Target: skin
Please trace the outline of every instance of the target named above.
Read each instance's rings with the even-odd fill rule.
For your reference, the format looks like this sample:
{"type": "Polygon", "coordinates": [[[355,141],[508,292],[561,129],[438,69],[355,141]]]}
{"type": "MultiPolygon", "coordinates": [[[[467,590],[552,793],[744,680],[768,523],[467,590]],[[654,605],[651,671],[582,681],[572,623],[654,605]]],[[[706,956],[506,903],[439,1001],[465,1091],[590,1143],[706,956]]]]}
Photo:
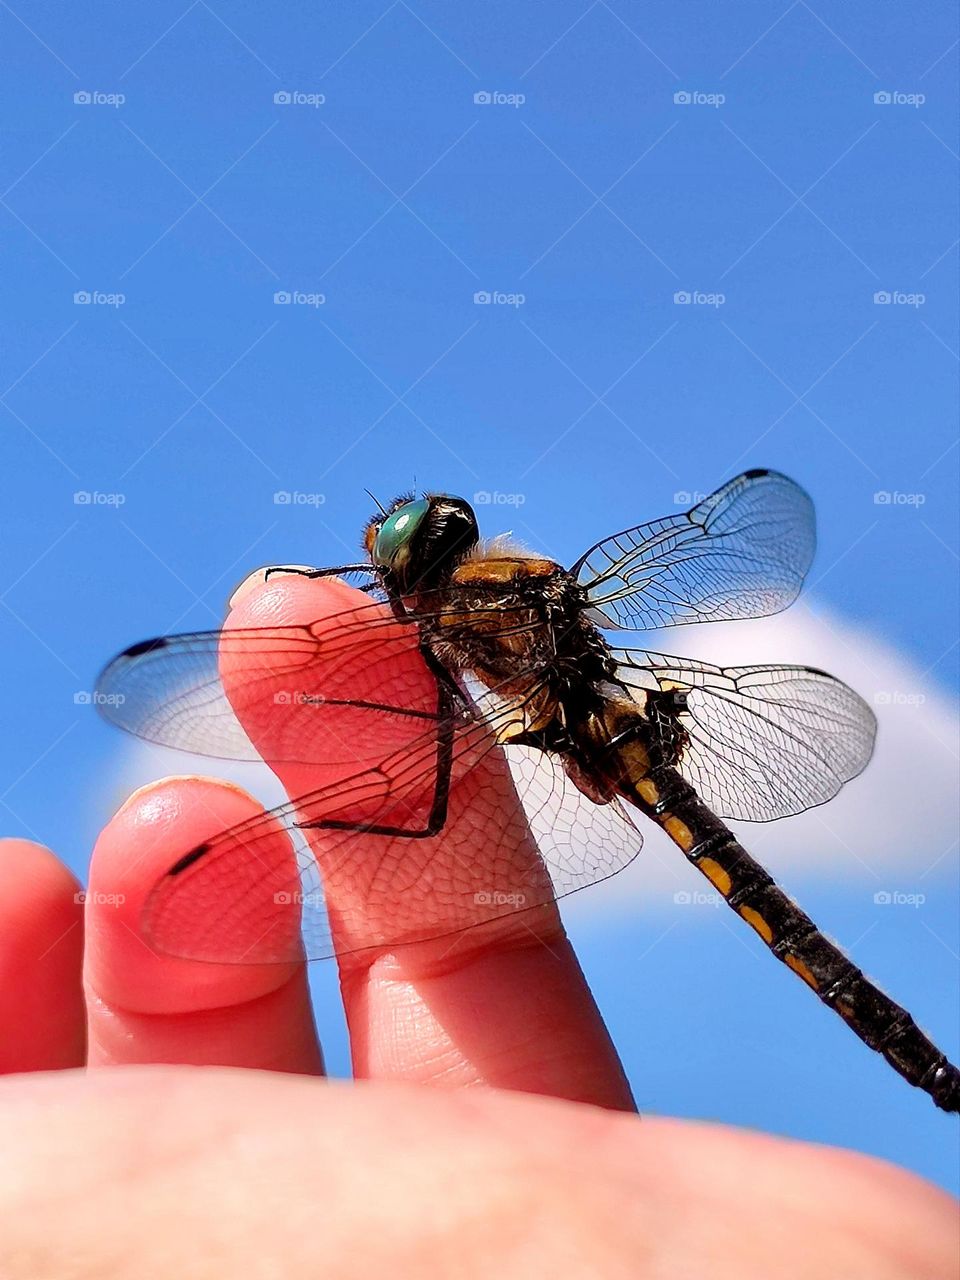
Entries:
{"type": "MultiPolygon", "coordinates": [[[[214,779],[173,778],[136,792],[105,828],[94,851],[85,905],[73,877],[51,852],[27,841],[0,840],[0,1134],[0,1273],[5,1280],[229,1275],[378,1277],[596,1275],[647,1280],[726,1277],[954,1280],[960,1259],[956,1204],[942,1192],[892,1165],[850,1153],[707,1124],[637,1117],[619,1060],[553,908],[536,909],[471,931],[458,941],[340,955],[341,982],[357,1083],[326,1083],[302,966],[204,964],[153,951],[140,933],[140,905],[162,871],[196,842],[257,811],[250,797],[214,779]]],[[[245,587],[227,625],[264,625],[315,619],[356,599],[346,586],[287,577],[245,587]]],[[[484,828],[466,807],[445,836],[447,853],[484,859],[484,828]]],[[[330,773],[299,764],[279,770],[288,790],[328,782],[330,773]]],[[[267,724],[250,705],[242,716],[254,742],[267,724]]]]}

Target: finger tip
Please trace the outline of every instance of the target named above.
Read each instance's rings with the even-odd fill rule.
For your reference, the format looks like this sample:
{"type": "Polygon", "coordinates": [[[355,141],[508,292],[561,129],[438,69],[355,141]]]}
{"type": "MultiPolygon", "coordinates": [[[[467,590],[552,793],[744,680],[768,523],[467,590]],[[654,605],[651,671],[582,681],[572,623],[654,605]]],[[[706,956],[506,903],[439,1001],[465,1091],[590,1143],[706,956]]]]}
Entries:
{"type": "Polygon", "coordinates": [[[315,622],[329,615],[372,604],[369,597],[340,578],[330,577],[311,578],[302,573],[277,571],[267,576],[267,569],[261,568],[248,575],[230,597],[226,628],[294,625],[315,622]]]}
{"type": "Polygon", "coordinates": [[[256,751],[277,773],[291,797],[315,791],[352,772],[379,764],[380,760],[424,731],[422,719],[377,714],[370,705],[388,703],[417,715],[436,710],[436,684],[421,656],[416,627],[402,625],[386,606],[337,578],[272,573],[269,579],[244,583],[225,622],[219,652],[219,674],[230,704],[256,751]]]}
{"type": "Polygon", "coordinates": [[[17,838],[0,839],[0,883],[2,887],[0,898],[0,918],[5,936],[22,935],[24,931],[43,934],[51,930],[61,930],[81,921],[83,914],[83,898],[80,884],[73,872],[47,847],[35,841],[17,838]]]}
{"type": "Polygon", "coordinates": [[[30,840],[8,839],[0,841],[0,1073],[56,1069],[79,1065],[84,1053],[84,1012],[80,980],[83,945],[83,897],[75,875],[46,847],[30,840]]]}
{"type": "Polygon", "coordinates": [[[151,894],[179,857],[212,836],[262,812],[261,807],[246,791],[232,783],[195,775],[165,778],[137,789],[124,803],[104,829],[94,849],[86,898],[88,944],[85,965],[85,983],[98,1001],[142,1012],[182,1012],[254,999],[285,983],[296,965],[218,964],[167,954],[143,930],[144,911],[151,894]]]}

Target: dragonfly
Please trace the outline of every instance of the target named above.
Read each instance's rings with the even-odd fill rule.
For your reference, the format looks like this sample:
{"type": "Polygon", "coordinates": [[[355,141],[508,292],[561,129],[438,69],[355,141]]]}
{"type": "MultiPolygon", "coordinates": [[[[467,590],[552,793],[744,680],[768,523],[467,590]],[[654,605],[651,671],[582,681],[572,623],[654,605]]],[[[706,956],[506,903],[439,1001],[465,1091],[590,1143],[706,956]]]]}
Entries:
{"type": "Polygon", "coordinates": [[[503,537],[483,541],[470,503],[447,493],[405,494],[377,510],[364,529],[364,560],[336,567],[267,569],[311,579],[365,578],[348,607],[290,620],[269,611],[218,630],[147,640],[120,652],[99,677],[96,703],[108,720],[143,739],[198,754],[283,765],[284,781],[304,779],[293,798],[186,849],[165,871],[146,898],[143,934],[161,952],[214,962],[293,962],[436,940],[547,904],[621,871],[641,850],[643,820],[656,824],[778,959],[902,1076],[946,1111],[960,1112],[960,1073],[903,1008],[871,982],[775,882],[732,833],[727,821],[767,822],[823,804],[866,767],[873,751],[876,717],[856,692],[822,670],[799,665],[720,666],[608,642],[607,633],[772,615],[795,601],[812,560],[816,542],[813,504],[804,489],[779,472],[753,468],[686,510],[624,530],[593,545],[568,569],[503,537]],[[484,853],[461,856],[462,832],[482,829],[484,853]]]}

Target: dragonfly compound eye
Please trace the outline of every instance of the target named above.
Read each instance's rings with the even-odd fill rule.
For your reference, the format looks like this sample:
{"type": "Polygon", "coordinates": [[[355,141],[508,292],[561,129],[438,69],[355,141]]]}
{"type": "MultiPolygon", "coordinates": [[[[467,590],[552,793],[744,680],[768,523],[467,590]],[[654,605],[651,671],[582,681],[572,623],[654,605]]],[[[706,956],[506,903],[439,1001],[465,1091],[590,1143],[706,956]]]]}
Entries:
{"type": "Polygon", "coordinates": [[[430,504],[425,498],[407,503],[388,516],[379,529],[372,548],[371,557],[376,567],[388,569],[400,569],[408,561],[413,538],[428,513],[430,504]]]}

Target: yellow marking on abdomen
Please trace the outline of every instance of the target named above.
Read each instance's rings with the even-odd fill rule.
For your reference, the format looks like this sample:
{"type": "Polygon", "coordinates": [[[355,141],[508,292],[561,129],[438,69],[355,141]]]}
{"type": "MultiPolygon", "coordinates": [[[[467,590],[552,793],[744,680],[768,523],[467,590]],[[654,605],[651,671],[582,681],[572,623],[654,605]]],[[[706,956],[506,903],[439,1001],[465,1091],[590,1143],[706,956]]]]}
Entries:
{"type": "Polygon", "coordinates": [[[703,858],[697,861],[696,865],[724,897],[728,896],[732,887],[732,880],[729,874],[718,862],[710,858],[703,858]]]}
{"type": "Polygon", "coordinates": [[[748,906],[743,906],[738,909],[740,915],[761,937],[768,945],[773,939],[773,930],[763,917],[754,909],[748,906]]]}
{"type": "Polygon", "coordinates": [[[655,804],[659,798],[659,792],[657,787],[653,781],[647,778],[641,780],[636,784],[638,793],[645,802],[651,804],[655,804]]]}
{"type": "Polygon", "coordinates": [[[818,983],[813,974],[805,963],[793,954],[787,953],[784,957],[784,961],[790,969],[803,979],[814,991],[818,991],[818,983]]]}
{"type": "Polygon", "coordinates": [[[688,826],[678,817],[672,815],[665,818],[662,823],[663,827],[682,850],[688,851],[693,847],[694,837],[688,826]]]}

